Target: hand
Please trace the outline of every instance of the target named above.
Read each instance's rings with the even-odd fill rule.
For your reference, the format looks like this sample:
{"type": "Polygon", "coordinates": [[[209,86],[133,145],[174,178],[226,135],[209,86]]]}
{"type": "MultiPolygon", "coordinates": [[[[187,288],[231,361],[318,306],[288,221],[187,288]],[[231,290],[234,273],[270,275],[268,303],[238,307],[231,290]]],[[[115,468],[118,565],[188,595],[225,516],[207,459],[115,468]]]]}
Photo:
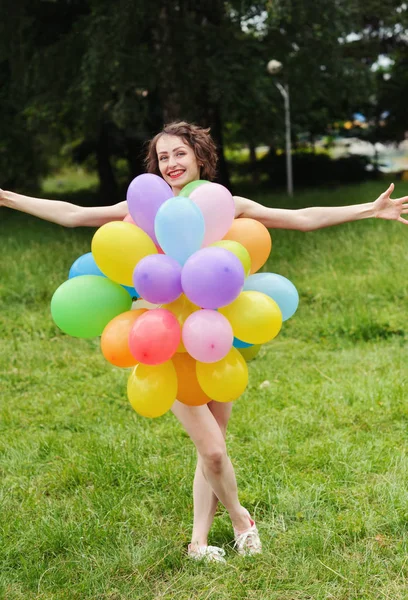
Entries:
{"type": "Polygon", "coordinates": [[[390,196],[394,189],[394,185],[393,182],[385,192],[381,194],[373,204],[374,217],[389,220],[396,220],[407,225],[408,225],[408,220],[400,216],[403,214],[408,214],[408,196],[396,199],[391,199],[390,196]]]}

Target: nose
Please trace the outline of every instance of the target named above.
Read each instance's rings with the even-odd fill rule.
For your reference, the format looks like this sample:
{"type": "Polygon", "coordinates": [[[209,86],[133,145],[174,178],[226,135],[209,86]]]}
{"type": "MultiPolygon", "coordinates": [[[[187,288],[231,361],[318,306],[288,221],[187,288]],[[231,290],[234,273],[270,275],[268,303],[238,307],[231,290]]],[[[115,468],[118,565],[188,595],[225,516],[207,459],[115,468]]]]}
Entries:
{"type": "Polygon", "coordinates": [[[174,155],[170,155],[168,163],[168,167],[171,168],[172,168],[177,165],[177,161],[175,156],[174,155]]]}

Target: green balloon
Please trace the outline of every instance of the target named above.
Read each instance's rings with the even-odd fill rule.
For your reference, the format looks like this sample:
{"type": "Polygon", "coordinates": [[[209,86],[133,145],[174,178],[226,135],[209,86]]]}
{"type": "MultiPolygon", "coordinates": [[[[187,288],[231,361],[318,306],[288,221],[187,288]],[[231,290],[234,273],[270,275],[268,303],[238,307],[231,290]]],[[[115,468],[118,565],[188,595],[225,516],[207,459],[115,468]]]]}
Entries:
{"type": "Polygon", "coordinates": [[[257,344],[259,345],[254,345],[250,347],[244,348],[237,348],[246,361],[247,362],[248,362],[254,359],[258,354],[261,348],[261,344],[257,344]]]}
{"type": "Polygon", "coordinates": [[[204,184],[206,184],[210,183],[209,181],[205,180],[196,180],[189,183],[185,186],[182,189],[179,195],[185,197],[189,197],[192,192],[197,188],[204,184]]]}
{"type": "Polygon", "coordinates": [[[85,275],[72,278],[62,284],[55,292],[51,301],[51,312],[53,320],[62,331],[74,337],[89,338],[101,335],[106,325],[115,317],[131,308],[132,300],[128,292],[118,284],[103,276],[91,275],[85,275]]]}
{"type": "Polygon", "coordinates": [[[239,259],[243,266],[245,274],[245,277],[249,276],[251,268],[251,258],[249,253],[247,249],[243,245],[236,241],[226,239],[228,240],[222,240],[215,242],[210,246],[220,247],[225,249],[233,253],[239,259]]]}

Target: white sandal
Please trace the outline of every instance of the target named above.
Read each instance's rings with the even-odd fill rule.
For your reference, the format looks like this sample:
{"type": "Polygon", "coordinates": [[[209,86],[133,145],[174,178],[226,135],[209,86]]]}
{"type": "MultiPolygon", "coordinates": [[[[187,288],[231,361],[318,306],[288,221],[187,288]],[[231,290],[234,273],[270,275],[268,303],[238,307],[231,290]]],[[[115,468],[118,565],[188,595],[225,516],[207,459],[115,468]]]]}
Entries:
{"type": "Polygon", "coordinates": [[[234,529],[234,533],[235,541],[234,547],[241,556],[250,556],[262,553],[262,545],[256,525],[254,521],[248,513],[251,525],[246,531],[240,532],[234,529]]]}
{"type": "Polygon", "coordinates": [[[225,551],[221,548],[213,546],[193,546],[189,543],[188,550],[188,557],[195,560],[201,560],[205,562],[215,562],[226,563],[226,560],[224,559],[225,551]]]}

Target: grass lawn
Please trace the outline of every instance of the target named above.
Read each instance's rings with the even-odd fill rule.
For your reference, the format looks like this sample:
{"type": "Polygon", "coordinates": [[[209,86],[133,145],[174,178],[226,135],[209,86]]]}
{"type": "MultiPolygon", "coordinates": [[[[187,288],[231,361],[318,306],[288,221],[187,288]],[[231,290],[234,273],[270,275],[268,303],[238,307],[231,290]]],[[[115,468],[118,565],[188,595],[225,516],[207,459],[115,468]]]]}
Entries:
{"type": "MultiPolygon", "coordinates": [[[[0,597],[9,600],[110,600],[147,599],[208,600],[339,600],[406,599],[408,570],[407,350],[407,265],[408,229],[398,223],[368,220],[310,233],[273,231],[273,250],[266,269],[287,276],[298,288],[301,300],[298,312],[250,366],[250,383],[245,395],[235,403],[227,444],[237,473],[242,503],[255,515],[264,545],[264,555],[251,559],[241,559],[231,550],[232,531],[226,511],[220,506],[209,541],[227,548],[227,566],[190,563],[185,556],[192,520],[191,488],[195,464],[194,448],[171,413],[154,421],[137,416],[126,399],[127,371],[114,368],[102,358],[98,340],[73,339],[59,332],[50,318],[49,304],[52,293],[66,278],[71,263],[90,248],[92,229],[70,230],[5,210],[0,214],[0,508],[0,597]]],[[[296,206],[355,203],[373,200],[388,184],[377,182],[329,190],[313,190],[296,195],[296,206]]],[[[275,206],[284,206],[284,196],[254,197],[275,206]]],[[[397,195],[408,194],[408,183],[397,185],[397,195]]]]}

